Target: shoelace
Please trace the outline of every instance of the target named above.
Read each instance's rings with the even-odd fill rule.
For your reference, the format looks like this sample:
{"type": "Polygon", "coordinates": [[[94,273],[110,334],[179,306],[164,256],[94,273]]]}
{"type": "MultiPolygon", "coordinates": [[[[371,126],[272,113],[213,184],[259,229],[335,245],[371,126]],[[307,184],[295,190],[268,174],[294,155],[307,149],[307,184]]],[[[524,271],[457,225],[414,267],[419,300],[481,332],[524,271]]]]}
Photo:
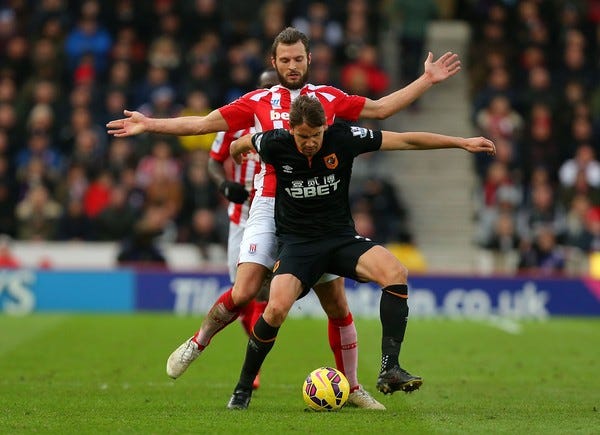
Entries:
{"type": "Polygon", "coordinates": [[[354,393],[363,398],[367,400],[371,403],[375,403],[376,402],[374,398],[367,393],[364,389],[359,389],[354,392],[354,393]]]}
{"type": "Polygon", "coordinates": [[[181,361],[186,362],[193,358],[194,352],[196,349],[194,345],[191,341],[188,341],[187,345],[184,351],[181,356],[181,361]]]}

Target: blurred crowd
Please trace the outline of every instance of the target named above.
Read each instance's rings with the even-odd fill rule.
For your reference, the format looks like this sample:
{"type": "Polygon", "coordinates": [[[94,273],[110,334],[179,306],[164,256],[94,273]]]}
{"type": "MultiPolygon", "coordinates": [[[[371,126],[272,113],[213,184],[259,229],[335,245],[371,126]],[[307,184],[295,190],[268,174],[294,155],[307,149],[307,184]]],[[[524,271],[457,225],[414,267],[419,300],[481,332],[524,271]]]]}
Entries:
{"type": "Polygon", "coordinates": [[[600,250],[600,0],[558,0],[476,1],[468,16],[473,32],[469,63],[472,105],[472,122],[481,134],[495,140],[497,148],[496,158],[476,157],[475,166],[479,181],[476,243],[493,254],[495,271],[533,271],[546,274],[579,273],[588,255],[600,250]]]}
{"type": "MultiPolygon", "coordinates": [[[[148,135],[123,139],[106,135],[106,122],[122,117],[123,108],[134,109],[154,117],[203,115],[255,88],[259,74],[270,64],[270,47],[274,37],[289,24],[301,29],[312,39],[311,82],[332,84],[349,92],[376,98],[389,91],[389,76],[380,65],[378,43],[381,2],[361,0],[337,1],[178,0],[8,0],[0,2],[0,233],[21,240],[49,240],[120,241],[119,261],[165,263],[160,242],[184,242],[196,244],[205,256],[207,246],[216,243],[226,247],[228,222],[225,202],[206,173],[208,154],[214,135],[175,137],[148,135]]],[[[353,207],[363,230],[380,242],[411,241],[407,211],[394,187],[372,173],[353,189],[353,207]]]]}
{"type": "MultiPolygon", "coordinates": [[[[55,240],[120,241],[119,262],[146,261],[165,264],[160,242],[196,244],[205,257],[211,244],[226,246],[228,224],[225,201],[207,174],[207,158],[214,135],[180,137],[148,135],[124,139],[107,136],[105,123],[121,117],[125,107],[156,117],[203,115],[255,88],[259,74],[269,65],[271,40],[289,24],[310,36],[312,56],[310,82],[335,85],[348,92],[377,98],[418,77],[424,55],[427,23],[440,15],[439,5],[452,4],[453,13],[445,18],[465,19],[472,27],[470,53],[464,61],[469,79],[473,124],[479,133],[496,141],[497,157],[475,156],[474,167],[478,180],[475,244],[493,254],[495,270],[562,273],[589,253],[600,252],[600,0],[455,0],[358,0],[340,1],[248,0],[241,2],[226,0],[5,0],[0,2],[0,233],[21,240],[55,240]],[[398,74],[393,77],[382,66],[380,37],[392,21],[400,26],[392,30],[399,46],[398,74]]],[[[410,216],[397,187],[386,181],[386,174],[362,170],[359,162],[350,198],[358,231],[382,243],[411,243],[410,216]]]]}

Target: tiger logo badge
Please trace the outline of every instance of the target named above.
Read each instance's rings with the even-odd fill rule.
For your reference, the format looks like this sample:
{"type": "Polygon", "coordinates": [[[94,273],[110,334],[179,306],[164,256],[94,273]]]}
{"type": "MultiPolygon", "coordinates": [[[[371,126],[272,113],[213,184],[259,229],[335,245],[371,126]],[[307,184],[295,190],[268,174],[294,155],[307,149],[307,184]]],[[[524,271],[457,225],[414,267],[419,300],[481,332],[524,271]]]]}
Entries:
{"type": "Polygon", "coordinates": [[[337,168],[339,162],[337,157],[335,153],[333,153],[328,155],[323,158],[326,166],[327,168],[332,170],[336,168],[337,168]]]}

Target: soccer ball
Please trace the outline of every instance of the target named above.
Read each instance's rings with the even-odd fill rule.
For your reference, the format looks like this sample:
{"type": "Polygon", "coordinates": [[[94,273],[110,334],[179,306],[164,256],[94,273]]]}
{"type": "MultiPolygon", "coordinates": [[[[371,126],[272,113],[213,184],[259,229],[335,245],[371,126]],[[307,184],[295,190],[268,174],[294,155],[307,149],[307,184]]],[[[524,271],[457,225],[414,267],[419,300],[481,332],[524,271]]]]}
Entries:
{"type": "Polygon", "coordinates": [[[320,367],[309,374],[303,384],[303,397],[304,401],[309,408],[316,411],[332,411],[340,409],[346,402],[349,396],[350,390],[349,382],[343,373],[334,368],[328,367],[320,367]]]}

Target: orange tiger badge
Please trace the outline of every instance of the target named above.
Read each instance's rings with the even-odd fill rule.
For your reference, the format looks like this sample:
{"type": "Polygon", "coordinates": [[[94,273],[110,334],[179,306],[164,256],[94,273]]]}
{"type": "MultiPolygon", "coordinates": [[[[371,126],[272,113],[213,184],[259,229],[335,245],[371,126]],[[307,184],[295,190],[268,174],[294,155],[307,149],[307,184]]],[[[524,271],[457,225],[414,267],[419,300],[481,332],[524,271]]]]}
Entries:
{"type": "Polygon", "coordinates": [[[333,169],[337,168],[339,162],[335,153],[332,153],[332,154],[325,156],[324,159],[325,164],[328,169],[333,169]]]}

